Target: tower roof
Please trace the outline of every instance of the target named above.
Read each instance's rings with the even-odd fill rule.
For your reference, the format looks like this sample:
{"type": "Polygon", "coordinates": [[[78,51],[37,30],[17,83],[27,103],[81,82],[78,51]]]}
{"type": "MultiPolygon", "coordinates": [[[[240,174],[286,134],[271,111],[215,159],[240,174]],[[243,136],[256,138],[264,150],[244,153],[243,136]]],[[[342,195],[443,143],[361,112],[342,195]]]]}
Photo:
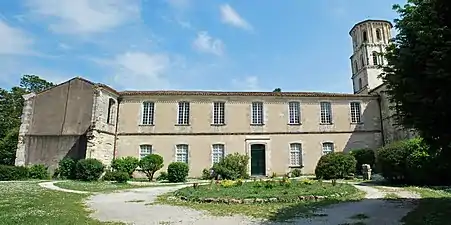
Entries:
{"type": "Polygon", "coordinates": [[[358,26],[365,23],[370,22],[377,22],[388,23],[390,26],[390,28],[393,28],[393,24],[390,21],[386,20],[369,19],[356,23],[351,29],[350,28],[349,35],[351,35],[351,32],[358,26]]]}

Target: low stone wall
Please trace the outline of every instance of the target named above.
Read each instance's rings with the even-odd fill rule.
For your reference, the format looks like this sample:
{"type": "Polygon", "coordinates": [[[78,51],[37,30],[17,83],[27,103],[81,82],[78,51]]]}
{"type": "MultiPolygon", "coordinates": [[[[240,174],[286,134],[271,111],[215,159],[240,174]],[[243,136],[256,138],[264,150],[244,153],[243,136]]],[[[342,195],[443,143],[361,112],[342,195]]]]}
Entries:
{"type": "Polygon", "coordinates": [[[168,200],[173,201],[179,201],[179,200],[183,201],[203,203],[213,203],[236,204],[252,204],[275,203],[290,203],[297,202],[314,201],[318,201],[326,199],[332,199],[343,196],[347,193],[337,193],[330,196],[307,195],[305,196],[282,197],[262,198],[249,198],[245,199],[229,198],[190,198],[183,196],[178,197],[174,196],[168,197],[168,200]]]}

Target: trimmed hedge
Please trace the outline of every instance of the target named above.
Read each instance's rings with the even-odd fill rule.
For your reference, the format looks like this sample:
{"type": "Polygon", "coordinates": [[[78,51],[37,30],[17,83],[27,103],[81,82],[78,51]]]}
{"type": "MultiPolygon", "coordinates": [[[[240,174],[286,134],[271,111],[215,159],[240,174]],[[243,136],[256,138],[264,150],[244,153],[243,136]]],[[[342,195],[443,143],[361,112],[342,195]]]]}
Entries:
{"type": "Polygon", "coordinates": [[[83,159],[78,161],[75,168],[76,178],[80,180],[87,181],[94,181],[98,180],[104,171],[105,167],[99,160],[91,158],[87,159],[83,159]]]}
{"type": "Polygon", "coordinates": [[[174,162],[170,164],[169,165],[167,171],[168,181],[172,183],[185,182],[189,172],[189,167],[186,163],[180,162],[174,162]]]}
{"type": "Polygon", "coordinates": [[[63,158],[60,162],[59,160],[58,174],[60,178],[65,179],[75,179],[76,177],[76,172],[75,170],[76,166],[76,162],[74,159],[70,158],[63,158]]]}
{"type": "Polygon", "coordinates": [[[14,166],[4,165],[0,165],[0,181],[22,180],[25,180],[29,178],[29,170],[27,167],[21,166],[14,166]]]}
{"type": "Polygon", "coordinates": [[[319,161],[315,169],[315,174],[317,178],[322,179],[338,179],[345,178],[349,175],[355,173],[356,165],[357,161],[352,155],[341,152],[333,152],[335,153],[330,153],[322,156],[319,161]]]}

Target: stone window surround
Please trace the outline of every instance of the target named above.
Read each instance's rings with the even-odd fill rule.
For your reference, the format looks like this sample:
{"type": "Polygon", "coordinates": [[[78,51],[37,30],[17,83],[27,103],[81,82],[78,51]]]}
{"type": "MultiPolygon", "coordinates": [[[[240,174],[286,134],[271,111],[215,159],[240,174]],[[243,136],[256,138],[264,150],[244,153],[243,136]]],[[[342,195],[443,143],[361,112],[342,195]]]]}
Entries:
{"type": "Polygon", "coordinates": [[[155,102],[151,101],[143,101],[141,104],[140,125],[145,126],[153,126],[155,122],[155,102]],[[144,123],[144,118],[145,114],[144,107],[146,103],[151,104],[148,114],[149,119],[149,123],[144,123]]]}
{"type": "Polygon", "coordinates": [[[226,102],[224,101],[213,101],[212,104],[212,125],[218,126],[219,125],[225,125],[226,123],[226,102]],[[219,104],[217,108],[215,107],[217,103],[218,104],[219,104]],[[215,117],[218,116],[218,118],[215,117]]]}
{"type": "Polygon", "coordinates": [[[301,112],[302,110],[302,106],[301,101],[291,100],[289,102],[288,100],[288,105],[287,109],[288,111],[287,116],[288,114],[288,124],[291,125],[300,125],[301,123],[301,117],[302,113],[301,112]],[[291,121],[292,121],[290,110],[292,108],[290,107],[292,103],[298,104],[296,110],[298,111],[293,113],[296,113],[298,116],[298,120],[296,123],[296,121],[292,123],[291,121]]]}
{"type": "Polygon", "coordinates": [[[324,145],[327,144],[332,144],[332,149],[331,153],[336,152],[336,150],[335,152],[336,146],[334,142],[329,140],[325,140],[327,141],[322,141],[321,144],[321,149],[322,155],[326,155],[324,153],[324,145]]]}
{"type": "Polygon", "coordinates": [[[210,154],[211,165],[213,166],[214,162],[213,161],[214,148],[212,148],[216,145],[222,145],[223,147],[223,156],[221,157],[225,157],[227,155],[226,150],[226,146],[224,142],[216,142],[211,145],[210,154]]]}
{"type": "Polygon", "coordinates": [[[354,100],[356,101],[350,101],[349,105],[350,121],[351,124],[362,124],[364,123],[363,120],[364,119],[362,115],[363,111],[362,113],[362,108],[363,102],[359,100],[354,100]],[[352,111],[351,104],[353,103],[359,103],[360,107],[360,113],[359,118],[360,116],[360,122],[352,122],[352,111]]]}
{"type": "Polygon", "coordinates": [[[300,141],[296,141],[290,142],[288,144],[288,156],[289,168],[301,168],[303,166],[304,158],[304,154],[305,152],[303,150],[303,142],[299,140],[300,141]],[[300,153],[300,165],[292,165],[291,162],[291,145],[293,144],[299,144],[301,146],[300,153]]]}
{"type": "Polygon", "coordinates": [[[189,166],[191,160],[189,159],[191,158],[190,151],[190,147],[188,143],[182,143],[184,142],[180,143],[179,143],[174,146],[174,162],[181,162],[183,161],[178,161],[177,159],[178,149],[179,151],[178,146],[187,146],[186,158],[186,162],[189,166]]]}
{"type": "Polygon", "coordinates": [[[333,116],[332,101],[328,100],[323,100],[319,102],[320,110],[320,125],[329,125],[333,124],[334,121],[333,116]],[[321,108],[322,103],[328,103],[329,107],[330,106],[329,110],[330,108],[329,114],[330,114],[329,118],[330,116],[330,120],[329,122],[325,121],[327,122],[322,122],[322,114],[321,116],[322,112],[322,106],[321,108]]]}

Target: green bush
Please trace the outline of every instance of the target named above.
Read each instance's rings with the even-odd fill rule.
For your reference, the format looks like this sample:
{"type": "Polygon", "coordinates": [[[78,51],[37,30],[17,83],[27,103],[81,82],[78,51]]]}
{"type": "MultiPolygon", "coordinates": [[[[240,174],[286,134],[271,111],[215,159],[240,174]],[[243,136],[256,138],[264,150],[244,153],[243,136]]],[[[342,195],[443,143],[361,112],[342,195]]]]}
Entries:
{"type": "Polygon", "coordinates": [[[36,164],[29,167],[29,178],[34,179],[49,179],[50,175],[48,171],[48,167],[42,164],[36,164]]]}
{"type": "Polygon", "coordinates": [[[161,174],[156,178],[157,181],[161,181],[168,180],[168,176],[167,172],[163,171],[159,173],[161,174]]]}
{"type": "Polygon", "coordinates": [[[379,149],[376,154],[376,161],[378,169],[384,178],[392,182],[404,182],[406,178],[407,168],[406,159],[415,149],[410,140],[405,141],[399,141],[385,146],[379,149]]]}
{"type": "Polygon", "coordinates": [[[129,174],[127,172],[119,171],[114,171],[113,173],[114,181],[118,182],[119,183],[126,183],[130,178],[129,174]]]}
{"type": "Polygon", "coordinates": [[[221,159],[221,161],[213,165],[213,170],[216,176],[220,175],[222,179],[234,180],[239,179],[246,179],[249,177],[248,172],[248,166],[249,156],[245,155],[241,155],[238,153],[233,153],[235,154],[230,154],[221,159]]]}
{"type": "Polygon", "coordinates": [[[298,168],[297,168],[291,171],[292,178],[293,177],[298,177],[302,176],[302,170],[298,168]]]}
{"type": "Polygon", "coordinates": [[[129,157],[126,157],[115,159],[112,161],[111,167],[115,170],[125,172],[126,172],[131,178],[134,171],[135,171],[139,164],[139,159],[135,157],[127,156],[129,157]]]}
{"type": "Polygon", "coordinates": [[[205,168],[205,169],[202,170],[202,175],[201,179],[204,180],[209,180],[213,178],[211,172],[210,174],[210,170],[205,168]]]}
{"type": "Polygon", "coordinates": [[[356,165],[357,161],[352,155],[341,152],[336,152],[334,153],[326,154],[321,157],[315,169],[315,174],[317,178],[322,179],[340,179],[344,178],[350,174],[355,173],[356,165]]]}
{"type": "Polygon", "coordinates": [[[75,179],[76,175],[75,174],[76,162],[74,159],[68,158],[63,158],[59,163],[59,167],[58,167],[60,178],[65,179],[75,179]]]}
{"type": "Polygon", "coordinates": [[[114,181],[115,179],[115,171],[106,171],[102,178],[102,180],[107,181],[114,181]]]}
{"type": "Polygon", "coordinates": [[[89,159],[83,159],[78,161],[76,165],[76,178],[80,180],[87,181],[93,181],[98,180],[104,171],[105,167],[100,161],[96,159],[91,158],[89,159]]]}
{"type": "Polygon", "coordinates": [[[183,182],[185,182],[189,172],[189,165],[183,162],[174,162],[170,164],[169,165],[167,171],[168,177],[168,181],[172,183],[183,182]]]}
{"type": "Polygon", "coordinates": [[[149,180],[150,181],[152,181],[155,173],[159,170],[164,166],[164,162],[163,157],[157,154],[151,154],[146,156],[139,161],[139,165],[141,169],[141,171],[145,173],[149,180]]]}
{"type": "Polygon", "coordinates": [[[20,180],[24,180],[29,178],[29,170],[27,167],[21,166],[14,166],[4,165],[0,165],[0,181],[20,180]]]}
{"type": "Polygon", "coordinates": [[[375,167],[375,160],[376,162],[375,152],[371,149],[365,148],[363,149],[359,149],[351,150],[350,153],[356,160],[357,161],[356,166],[356,173],[358,174],[362,174],[362,165],[365,164],[369,164],[373,170],[375,167]]]}

